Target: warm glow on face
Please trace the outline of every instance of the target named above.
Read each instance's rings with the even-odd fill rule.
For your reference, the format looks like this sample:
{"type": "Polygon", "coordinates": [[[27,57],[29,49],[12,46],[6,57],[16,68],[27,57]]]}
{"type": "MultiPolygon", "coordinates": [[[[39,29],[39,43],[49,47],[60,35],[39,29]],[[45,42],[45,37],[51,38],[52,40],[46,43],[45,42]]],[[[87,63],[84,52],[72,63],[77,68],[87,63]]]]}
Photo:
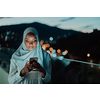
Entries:
{"type": "Polygon", "coordinates": [[[57,53],[60,53],[62,51],[59,49],[58,48],[57,53]]]}
{"type": "Polygon", "coordinates": [[[31,51],[35,49],[37,45],[37,40],[36,36],[32,33],[28,33],[25,38],[25,45],[27,49],[31,51]]]}
{"type": "Polygon", "coordinates": [[[48,49],[51,51],[54,49],[51,47],[48,49]]]}
{"type": "Polygon", "coordinates": [[[1,48],[1,43],[0,46],[1,48]]]}

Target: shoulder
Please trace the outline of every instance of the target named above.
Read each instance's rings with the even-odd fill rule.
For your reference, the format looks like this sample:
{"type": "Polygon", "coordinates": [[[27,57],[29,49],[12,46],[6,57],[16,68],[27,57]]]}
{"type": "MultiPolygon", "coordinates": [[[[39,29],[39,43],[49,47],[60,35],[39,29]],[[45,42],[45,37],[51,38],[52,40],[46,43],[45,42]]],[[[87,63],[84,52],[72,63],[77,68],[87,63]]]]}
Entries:
{"type": "Polygon", "coordinates": [[[11,63],[12,63],[16,64],[17,62],[17,60],[16,59],[12,59],[11,57],[10,62],[11,63]]]}

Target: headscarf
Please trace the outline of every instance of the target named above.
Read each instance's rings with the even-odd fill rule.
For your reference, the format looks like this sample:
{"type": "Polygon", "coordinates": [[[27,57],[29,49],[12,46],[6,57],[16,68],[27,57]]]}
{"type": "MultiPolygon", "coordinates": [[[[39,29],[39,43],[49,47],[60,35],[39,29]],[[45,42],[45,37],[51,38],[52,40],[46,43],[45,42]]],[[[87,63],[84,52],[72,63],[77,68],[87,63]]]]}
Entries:
{"type": "Polygon", "coordinates": [[[44,50],[43,50],[39,41],[38,32],[35,28],[31,27],[29,27],[25,29],[23,35],[23,40],[20,46],[19,47],[12,56],[11,60],[12,59],[24,61],[26,60],[27,61],[28,59],[28,62],[30,58],[33,57],[37,57],[38,59],[38,61],[42,67],[43,65],[43,54],[44,50]],[[35,34],[37,38],[37,45],[35,49],[31,51],[26,48],[25,43],[25,39],[26,35],[30,32],[31,32],[35,34]]]}

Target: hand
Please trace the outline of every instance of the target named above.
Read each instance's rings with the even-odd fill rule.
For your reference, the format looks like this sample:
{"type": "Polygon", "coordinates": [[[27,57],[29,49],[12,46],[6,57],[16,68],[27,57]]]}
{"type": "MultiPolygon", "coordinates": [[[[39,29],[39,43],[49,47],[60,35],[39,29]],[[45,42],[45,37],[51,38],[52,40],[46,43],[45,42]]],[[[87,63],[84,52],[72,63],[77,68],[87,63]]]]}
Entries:
{"type": "Polygon", "coordinates": [[[20,75],[20,76],[24,76],[26,73],[31,71],[32,70],[33,70],[32,66],[33,65],[28,62],[26,62],[25,67],[21,70],[20,75]]]}
{"type": "Polygon", "coordinates": [[[32,64],[32,68],[36,70],[31,70],[33,71],[37,71],[41,72],[41,75],[44,79],[46,75],[46,73],[43,67],[36,61],[35,60],[32,64]]]}

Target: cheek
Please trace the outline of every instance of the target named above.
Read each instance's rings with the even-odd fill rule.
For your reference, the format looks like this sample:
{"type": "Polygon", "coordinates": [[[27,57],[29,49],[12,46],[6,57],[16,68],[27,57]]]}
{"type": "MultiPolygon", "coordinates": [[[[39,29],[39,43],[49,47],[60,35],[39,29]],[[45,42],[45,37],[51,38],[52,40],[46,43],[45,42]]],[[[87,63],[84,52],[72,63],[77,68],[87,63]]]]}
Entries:
{"type": "Polygon", "coordinates": [[[33,44],[35,48],[37,46],[37,42],[33,44]]]}
{"type": "Polygon", "coordinates": [[[28,47],[29,45],[29,44],[25,42],[25,46],[28,47]]]}

